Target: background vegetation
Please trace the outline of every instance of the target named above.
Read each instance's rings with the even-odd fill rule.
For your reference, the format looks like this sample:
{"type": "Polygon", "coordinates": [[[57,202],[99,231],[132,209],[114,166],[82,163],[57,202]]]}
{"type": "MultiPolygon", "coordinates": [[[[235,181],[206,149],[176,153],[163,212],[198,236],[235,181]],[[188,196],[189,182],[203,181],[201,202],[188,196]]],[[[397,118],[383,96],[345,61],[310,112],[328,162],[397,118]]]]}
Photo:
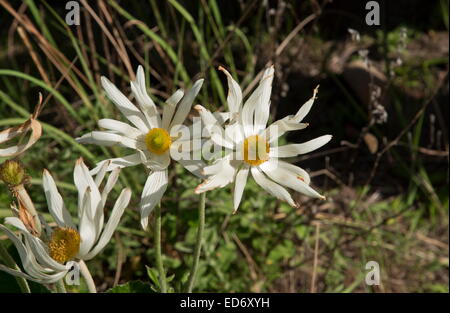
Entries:
{"type": "MultiPolygon", "coordinates": [[[[310,125],[307,131],[299,131],[284,140],[302,142],[326,133],[334,134],[333,140],[321,150],[293,161],[311,172],[313,184],[328,197],[324,202],[295,195],[302,207],[293,209],[266,194],[253,183],[248,184],[238,214],[232,215],[232,196],[229,188],[208,193],[205,242],[195,292],[448,292],[448,1],[381,1],[381,26],[366,26],[364,1],[308,0],[303,1],[181,0],[155,1],[81,0],[81,26],[68,26],[65,22],[65,1],[0,0],[0,129],[22,123],[34,109],[40,91],[48,98],[40,118],[44,128],[43,137],[21,159],[32,177],[29,191],[39,210],[49,215],[41,185],[42,169],[47,168],[53,173],[69,210],[76,211],[77,196],[72,175],[75,160],[81,155],[90,166],[105,158],[124,155],[124,149],[79,145],[72,139],[96,128],[97,119],[106,118],[124,119],[101,90],[100,75],[108,76],[125,94],[129,92],[129,83],[138,64],[144,65],[150,81],[149,91],[159,103],[178,87],[187,87],[195,78],[206,77],[206,83],[196,101],[211,109],[225,109],[226,78],[216,70],[219,64],[229,69],[248,94],[268,62],[275,64],[276,72],[272,100],[272,119],[293,113],[310,97],[315,86],[320,83],[319,97],[306,120],[310,125]],[[369,287],[364,283],[366,263],[372,259],[380,263],[382,285],[369,287]],[[360,40],[352,40],[349,28],[360,32],[360,40]]],[[[152,233],[142,231],[139,224],[138,201],[146,177],[140,167],[123,169],[116,193],[126,185],[133,188],[132,201],[112,241],[100,255],[88,263],[99,289],[104,290],[131,280],[149,281],[157,291],[152,233]]],[[[174,290],[179,292],[191,264],[196,230],[198,197],[192,191],[199,181],[173,163],[169,187],[162,201],[164,262],[174,290]]],[[[9,204],[12,200],[5,185],[0,185],[0,221],[11,214],[9,204]]],[[[14,279],[0,272],[0,291],[17,290],[14,279]]],[[[71,290],[85,292],[85,286],[71,290]]]]}

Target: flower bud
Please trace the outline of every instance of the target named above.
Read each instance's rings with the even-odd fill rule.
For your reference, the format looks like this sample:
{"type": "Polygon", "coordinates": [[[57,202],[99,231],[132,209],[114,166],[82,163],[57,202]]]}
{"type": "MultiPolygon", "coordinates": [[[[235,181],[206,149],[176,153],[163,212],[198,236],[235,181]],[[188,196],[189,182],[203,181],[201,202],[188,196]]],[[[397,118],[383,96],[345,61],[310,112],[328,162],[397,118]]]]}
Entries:
{"type": "Polygon", "coordinates": [[[14,187],[22,184],[27,181],[28,176],[24,168],[20,162],[16,160],[8,160],[0,165],[0,178],[4,183],[10,187],[14,187]]]}

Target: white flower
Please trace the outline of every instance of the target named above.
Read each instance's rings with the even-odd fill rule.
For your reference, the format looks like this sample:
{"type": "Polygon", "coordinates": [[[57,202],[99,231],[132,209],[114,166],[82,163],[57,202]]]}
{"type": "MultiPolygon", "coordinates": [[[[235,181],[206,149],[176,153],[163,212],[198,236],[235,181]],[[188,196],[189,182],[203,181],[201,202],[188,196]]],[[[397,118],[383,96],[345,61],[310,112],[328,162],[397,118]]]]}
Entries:
{"type": "MultiPolygon", "coordinates": [[[[160,201],[168,185],[168,173],[167,168],[170,163],[172,153],[182,147],[184,139],[174,134],[179,126],[183,124],[191,109],[193,102],[203,83],[203,79],[198,79],[186,94],[181,90],[177,90],[167,101],[163,109],[162,119],[155,104],[147,93],[143,68],[139,66],[137,71],[136,80],[131,82],[131,90],[139,105],[139,109],[105,77],[100,78],[107,95],[133,126],[116,120],[108,119],[101,119],[97,124],[108,131],[94,131],[76,139],[81,143],[89,143],[108,146],[119,145],[136,150],[136,153],[120,158],[116,158],[102,161],[90,173],[95,174],[105,161],[111,162],[108,171],[118,166],[122,168],[135,165],[142,164],[151,170],[144,187],[141,198],[141,222],[143,229],[147,227],[149,214],[160,201]]],[[[203,165],[200,160],[182,159],[177,161],[198,176],[203,165]]]]}
{"type": "Polygon", "coordinates": [[[209,178],[196,188],[196,194],[224,186],[234,181],[234,213],[238,208],[249,173],[250,171],[257,184],[271,194],[295,207],[297,206],[285,186],[311,197],[325,198],[309,186],[310,178],[307,172],[301,168],[282,160],[283,158],[292,157],[310,152],[321,147],[331,139],[332,135],[326,135],[301,144],[289,144],[280,147],[276,146],[277,139],[286,132],[305,128],[309,125],[301,122],[311,108],[317,92],[316,87],[313,97],[302,106],[295,115],[291,115],[275,122],[267,127],[270,111],[270,98],[274,71],[273,66],[265,71],[259,85],[245,103],[242,106],[242,92],[239,86],[225,69],[219,67],[227,76],[229,91],[227,99],[229,109],[232,116],[230,121],[223,130],[211,112],[199,105],[195,107],[199,112],[205,124],[215,126],[211,128],[211,139],[226,149],[225,155],[210,166],[204,168],[203,173],[209,178]]]}
{"type": "Polygon", "coordinates": [[[74,181],[78,191],[78,214],[79,222],[77,227],[65,206],[62,197],[58,191],[54,180],[48,171],[44,169],[43,178],[43,186],[49,210],[58,227],[51,229],[46,223],[46,241],[32,235],[19,218],[9,217],[5,219],[5,223],[13,226],[19,230],[19,236],[1,224],[0,229],[4,231],[17,248],[25,273],[10,269],[0,264],[0,269],[13,275],[21,276],[27,279],[41,283],[53,283],[62,278],[77,260],[89,260],[96,256],[107,244],[116,228],[123,213],[130,200],[131,192],[129,188],[124,188],[115,203],[107,223],[104,223],[104,209],[108,195],[117,181],[120,168],[115,168],[106,181],[102,189],[101,187],[109,162],[103,165],[94,179],[89,173],[88,169],[80,158],[76,164],[74,171],[74,181]]]}

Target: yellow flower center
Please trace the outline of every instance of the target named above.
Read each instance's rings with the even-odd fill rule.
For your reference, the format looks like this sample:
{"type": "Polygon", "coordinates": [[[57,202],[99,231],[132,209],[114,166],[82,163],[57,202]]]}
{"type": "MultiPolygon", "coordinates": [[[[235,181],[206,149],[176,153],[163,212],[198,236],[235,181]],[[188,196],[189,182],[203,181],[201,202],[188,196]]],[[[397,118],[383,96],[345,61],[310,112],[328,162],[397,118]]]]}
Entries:
{"type": "Polygon", "coordinates": [[[63,228],[57,227],[53,232],[50,240],[48,244],[50,255],[54,260],[62,264],[72,259],[76,256],[79,251],[80,245],[80,236],[78,232],[74,229],[70,228],[63,228]]]}
{"type": "Polygon", "coordinates": [[[172,141],[169,134],[165,129],[159,128],[153,128],[146,134],[145,141],[148,150],[151,152],[159,155],[162,154],[168,150],[172,142],[172,141]]]}
{"type": "Polygon", "coordinates": [[[259,165],[265,162],[269,159],[269,155],[270,147],[269,142],[263,138],[256,135],[247,137],[244,141],[244,161],[253,166],[259,165]]]}

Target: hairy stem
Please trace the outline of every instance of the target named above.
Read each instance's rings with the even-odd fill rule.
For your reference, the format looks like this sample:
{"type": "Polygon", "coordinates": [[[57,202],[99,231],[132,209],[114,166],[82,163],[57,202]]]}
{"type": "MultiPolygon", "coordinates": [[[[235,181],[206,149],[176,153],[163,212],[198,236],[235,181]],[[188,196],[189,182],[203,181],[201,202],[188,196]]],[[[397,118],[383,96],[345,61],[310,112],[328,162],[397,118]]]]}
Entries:
{"type": "Polygon", "coordinates": [[[161,206],[162,205],[158,204],[155,209],[155,225],[154,229],[155,233],[154,235],[156,254],[156,259],[157,269],[159,273],[159,277],[160,287],[162,293],[166,293],[167,291],[166,275],[165,272],[162,259],[161,244],[161,206]]]}
{"type": "Polygon", "coordinates": [[[203,236],[205,223],[205,211],[206,193],[202,193],[200,197],[199,208],[198,206],[199,221],[196,240],[196,244],[194,254],[194,261],[191,270],[188,283],[187,292],[191,293],[195,283],[199,262],[201,252],[201,248],[203,240],[203,236]]]}

